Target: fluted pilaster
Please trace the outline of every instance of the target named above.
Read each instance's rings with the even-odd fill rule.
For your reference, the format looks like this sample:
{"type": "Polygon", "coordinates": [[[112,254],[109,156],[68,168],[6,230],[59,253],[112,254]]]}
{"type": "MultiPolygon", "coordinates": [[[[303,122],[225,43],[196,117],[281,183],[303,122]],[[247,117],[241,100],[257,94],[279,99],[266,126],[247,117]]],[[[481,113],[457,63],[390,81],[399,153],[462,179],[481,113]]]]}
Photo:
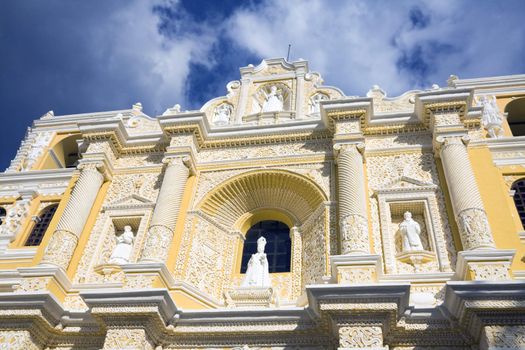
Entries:
{"type": "Polygon", "coordinates": [[[451,199],[456,222],[457,222],[463,246],[465,250],[470,250],[480,248],[493,248],[495,247],[493,238],[472,168],[465,143],[469,138],[455,136],[453,137],[437,137],[436,139],[451,199]]]}
{"type": "Polygon", "coordinates": [[[149,229],[141,261],[164,262],[167,256],[169,248],[173,238],[173,234],[177,220],[186,183],[190,172],[182,157],[172,157],[165,160],[167,166],[149,229]]]}
{"type": "Polygon", "coordinates": [[[41,264],[49,264],[58,266],[66,270],[69,264],[80,235],[86,223],[101,186],[104,181],[104,176],[101,172],[103,165],[100,163],[86,163],[79,166],[81,172],[61,217],[47,247],[41,264]]]}
{"type": "Polygon", "coordinates": [[[339,152],[337,157],[338,171],[339,219],[341,240],[342,254],[363,253],[369,253],[370,249],[368,229],[364,166],[363,165],[363,158],[358,147],[362,145],[352,144],[338,144],[333,147],[339,152]]]}

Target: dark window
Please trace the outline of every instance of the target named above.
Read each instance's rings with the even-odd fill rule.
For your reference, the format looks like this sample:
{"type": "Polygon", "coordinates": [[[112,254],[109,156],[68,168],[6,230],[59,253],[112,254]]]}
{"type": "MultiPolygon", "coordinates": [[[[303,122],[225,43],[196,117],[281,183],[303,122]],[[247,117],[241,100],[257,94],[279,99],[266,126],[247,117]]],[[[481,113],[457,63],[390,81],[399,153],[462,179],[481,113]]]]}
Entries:
{"type": "Polygon", "coordinates": [[[291,243],[288,226],[280,221],[262,221],[252,226],[247,232],[243,250],[241,270],[241,274],[246,272],[248,262],[251,257],[257,250],[257,241],[259,237],[264,236],[267,242],[265,249],[269,265],[269,272],[290,272],[291,243]]]}
{"type": "Polygon", "coordinates": [[[513,198],[514,198],[515,205],[522,223],[522,224],[525,229],[525,178],[524,178],[517,181],[512,185],[511,190],[515,191],[513,198]]]}
{"type": "Polygon", "coordinates": [[[41,242],[46,231],[55,213],[58,206],[56,203],[55,205],[51,205],[45,208],[41,213],[36,219],[36,222],[24,246],[38,246],[41,242]]]}
{"type": "Polygon", "coordinates": [[[4,208],[0,207],[0,225],[4,223],[5,221],[6,214],[6,210],[4,208]]]}
{"type": "Polygon", "coordinates": [[[507,121],[512,132],[513,136],[525,136],[525,98],[520,98],[512,101],[506,106],[505,111],[507,114],[507,121]]]}

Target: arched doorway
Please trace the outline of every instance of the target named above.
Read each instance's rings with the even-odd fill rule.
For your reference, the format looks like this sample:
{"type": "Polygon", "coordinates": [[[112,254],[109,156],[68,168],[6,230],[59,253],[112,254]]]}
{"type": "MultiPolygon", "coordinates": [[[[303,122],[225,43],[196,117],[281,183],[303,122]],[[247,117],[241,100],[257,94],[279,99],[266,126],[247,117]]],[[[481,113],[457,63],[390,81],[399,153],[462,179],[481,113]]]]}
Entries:
{"type": "Polygon", "coordinates": [[[505,112],[507,113],[507,121],[510,128],[512,132],[513,136],[525,136],[525,98],[521,98],[514,100],[507,104],[505,108],[505,112]]]}

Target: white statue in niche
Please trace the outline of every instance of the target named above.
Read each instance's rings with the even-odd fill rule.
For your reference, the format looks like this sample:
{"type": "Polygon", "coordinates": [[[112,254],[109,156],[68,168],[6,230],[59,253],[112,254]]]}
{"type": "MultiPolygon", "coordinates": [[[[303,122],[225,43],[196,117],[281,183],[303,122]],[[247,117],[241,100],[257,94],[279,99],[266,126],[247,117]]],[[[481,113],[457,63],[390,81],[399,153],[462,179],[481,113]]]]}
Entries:
{"type": "Polygon", "coordinates": [[[120,235],[116,237],[116,242],[117,244],[110,257],[109,262],[111,264],[125,264],[129,263],[129,260],[133,246],[134,238],[134,234],[131,228],[132,227],[128,225],[124,227],[124,232],[120,235]]]}
{"type": "Polygon", "coordinates": [[[278,112],[283,110],[283,96],[282,91],[277,89],[277,86],[273,85],[270,89],[270,93],[266,93],[263,89],[262,91],[265,96],[265,101],[262,107],[262,112],[278,112]]]}
{"type": "Polygon", "coordinates": [[[241,287],[271,287],[270,279],[269,274],[269,266],[266,254],[264,252],[265,247],[266,243],[266,239],[261,236],[257,241],[257,253],[253,254],[249,260],[245,277],[242,283],[241,282],[241,287]]]}
{"type": "Polygon", "coordinates": [[[412,213],[408,211],[404,213],[404,220],[399,226],[399,230],[402,234],[403,252],[418,251],[423,251],[424,249],[420,238],[421,230],[420,225],[416,221],[412,219],[412,213]]]}
{"type": "Polygon", "coordinates": [[[320,102],[322,101],[329,100],[329,97],[323,93],[315,93],[310,99],[310,114],[316,114],[320,112],[320,102]]]}
{"type": "Polygon", "coordinates": [[[233,109],[231,105],[227,103],[223,103],[221,104],[215,108],[214,113],[213,120],[213,124],[216,125],[220,126],[229,124],[230,122],[233,109]]]}
{"type": "Polygon", "coordinates": [[[501,136],[503,130],[502,127],[503,119],[497,105],[495,96],[490,97],[484,96],[480,96],[478,105],[483,106],[482,118],[482,123],[491,138],[497,138],[501,136]]]}

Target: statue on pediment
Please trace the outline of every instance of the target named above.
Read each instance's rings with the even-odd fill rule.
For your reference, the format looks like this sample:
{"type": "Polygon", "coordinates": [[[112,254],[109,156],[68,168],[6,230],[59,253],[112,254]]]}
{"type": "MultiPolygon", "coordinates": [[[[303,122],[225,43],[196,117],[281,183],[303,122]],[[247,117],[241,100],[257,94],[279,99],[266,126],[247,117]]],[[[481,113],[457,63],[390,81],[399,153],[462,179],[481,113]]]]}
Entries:
{"type": "Polygon", "coordinates": [[[247,268],[245,277],[242,283],[241,282],[241,287],[271,287],[271,284],[269,274],[269,266],[266,254],[264,252],[265,246],[267,242],[265,238],[261,236],[257,241],[257,253],[253,254],[249,260],[247,268]]]}
{"type": "Polygon", "coordinates": [[[222,103],[216,107],[214,111],[213,122],[214,125],[221,126],[229,124],[231,120],[231,117],[233,112],[233,108],[230,104],[226,103],[222,103]]]}
{"type": "Polygon", "coordinates": [[[424,249],[420,238],[421,230],[419,223],[412,219],[412,213],[408,211],[404,213],[404,220],[399,226],[399,230],[402,234],[403,252],[418,251],[423,251],[424,249]]]}
{"type": "Polygon", "coordinates": [[[319,92],[310,97],[310,104],[309,102],[310,108],[310,114],[316,114],[320,112],[320,102],[322,101],[329,100],[329,96],[323,93],[319,92]]]}
{"type": "Polygon", "coordinates": [[[277,89],[277,86],[273,85],[268,93],[263,90],[264,96],[265,96],[265,100],[262,107],[262,112],[278,112],[283,110],[283,105],[284,101],[282,91],[279,89],[277,89]]]}
{"type": "Polygon", "coordinates": [[[481,120],[483,125],[487,131],[490,137],[497,138],[501,136],[503,129],[502,130],[503,119],[497,105],[495,96],[490,97],[484,96],[479,97],[479,105],[483,106],[483,110],[481,120]]]}

